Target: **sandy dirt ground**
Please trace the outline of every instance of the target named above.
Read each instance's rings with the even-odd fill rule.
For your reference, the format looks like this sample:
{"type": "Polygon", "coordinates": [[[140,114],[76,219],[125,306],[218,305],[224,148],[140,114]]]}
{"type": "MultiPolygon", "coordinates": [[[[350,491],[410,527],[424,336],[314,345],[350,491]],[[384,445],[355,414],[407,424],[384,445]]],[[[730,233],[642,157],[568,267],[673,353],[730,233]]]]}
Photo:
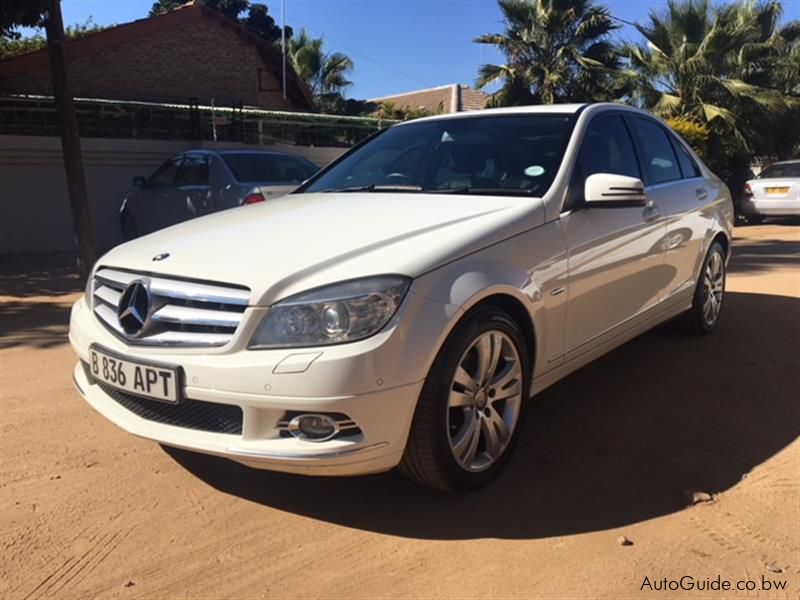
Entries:
{"type": "Polygon", "coordinates": [[[129,436],[96,414],[73,389],[70,374],[75,359],[65,339],[69,305],[78,297],[77,282],[67,266],[48,261],[4,262],[0,274],[0,599],[202,597],[519,598],[776,597],[798,598],[800,580],[800,226],[772,224],[738,229],[722,326],[713,336],[690,340],[664,326],[642,336],[544,392],[526,420],[520,442],[505,472],[488,488],[465,496],[439,496],[411,484],[395,473],[348,479],[312,479],[251,470],[226,461],[172,450],[129,436]],[[718,578],[757,587],[751,591],[651,591],[666,580],[718,578]],[[685,490],[709,493],[712,501],[691,505],[685,490]],[[618,537],[626,536],[633,545],[620,545],[618,537]]]}

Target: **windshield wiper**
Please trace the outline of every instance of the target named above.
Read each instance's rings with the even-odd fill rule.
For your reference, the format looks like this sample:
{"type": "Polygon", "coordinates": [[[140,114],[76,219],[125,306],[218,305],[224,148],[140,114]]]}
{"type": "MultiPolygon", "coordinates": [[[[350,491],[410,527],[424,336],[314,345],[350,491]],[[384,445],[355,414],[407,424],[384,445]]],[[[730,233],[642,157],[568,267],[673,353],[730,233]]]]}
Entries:
{"type": "Polygon", "coordinates": [[[411,185],[382,185],[368,184],[370,185],[344,187],[325,190],[325,193],[340,193],[363,192],[419,192],[423,191],[421,186],[411,185]]]}

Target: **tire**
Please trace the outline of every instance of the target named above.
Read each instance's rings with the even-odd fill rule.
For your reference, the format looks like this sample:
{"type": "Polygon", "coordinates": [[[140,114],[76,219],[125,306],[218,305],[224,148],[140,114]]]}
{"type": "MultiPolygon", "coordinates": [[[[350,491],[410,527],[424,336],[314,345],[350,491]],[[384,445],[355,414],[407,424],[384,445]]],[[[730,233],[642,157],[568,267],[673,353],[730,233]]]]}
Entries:
{"type": "Polygon", "coordinates": [[[138,237],[139,237],[138,227],[132,215],[126,210],[120,215],[120,223],[123,239],[125,241],[129,241],[138,237]]]}
{"type": "Polygon", "coordinates": [[[485,485],[501,471],[507,461],[519,434],[524,408],[529,393],[531,366],[523,334],[516,322],[504,311],[488,305],[473,309],[450,335],[435,359],[421,391],[400,469],[406,476],[420,484],[445,492],[474,489],[485,485]]]}
{"type": "Polygon", "coordinates": [[[725,252],[719,242],[714,242],[708,252],[701,268],[693,298],[692,307],[680,316],[680,322],[685,332],[691,335],[706,335],[714,331],[718,325],[724,305],[726,275],[725,252]],[[709,287],[712,283],[714,288],[713,298],[709,296],[709,287]],[[713,317],[709,313],[713,308],[713,317]]]}

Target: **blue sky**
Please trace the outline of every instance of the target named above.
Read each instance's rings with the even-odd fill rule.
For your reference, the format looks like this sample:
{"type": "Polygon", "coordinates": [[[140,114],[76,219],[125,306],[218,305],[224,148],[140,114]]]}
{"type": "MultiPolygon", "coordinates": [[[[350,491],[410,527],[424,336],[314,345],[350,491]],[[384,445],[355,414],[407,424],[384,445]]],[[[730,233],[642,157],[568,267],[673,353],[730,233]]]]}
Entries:
{"type": "MultiPolygon", "coordinates": [[[[286,22],[296,30],[306,26],[314,36],[323,36],[327,50],[345,51],[355,62],[354,85],[347,91],[350,97],[369,98],[416,89],[454,83],[473,84],[479,64],[502,61],[502,57],[491,48],[472,43],[472,39],[479,34],[502,31],[501,15],[495,0],[286,0],[286,22]]],[[[153,0],[62,0],[65,24],[83,22],[90,16],[99,24],[121,23],[146,17],[153,0]]],[[[663,7],[667,0],[606,0],[614,16],[627,21],[643,20],[651,9],[663,7]]],[[[783,0],[784,18],[800,18],[800,0],[783,0]]],[[[269,6],[270,14],[280,21],[280,0],[261,1],[269,6]]],[[[635,30],[627,26],[617,33],[624,39],[638,39],[635,30]]]]}

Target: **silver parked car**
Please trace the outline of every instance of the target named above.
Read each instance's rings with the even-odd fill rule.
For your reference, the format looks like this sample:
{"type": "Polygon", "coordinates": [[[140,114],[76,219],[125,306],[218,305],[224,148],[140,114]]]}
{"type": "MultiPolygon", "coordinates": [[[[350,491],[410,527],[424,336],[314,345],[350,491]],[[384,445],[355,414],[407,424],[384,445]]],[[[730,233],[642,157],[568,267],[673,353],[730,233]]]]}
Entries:
{"type": "Polygon", "coordinates": [[[251,204],[288,193],[316,172],[318,167],[305,158],[276,152],[237,150],[216,151],[208,150],[192,150],[172,157],[148,177],[134,177],[133,182],[134,189],[123,200],[120,210],[120,223],[124,238],[128,240],[195,217],[246,204],[251,204]]]}
{"type": "Polygon", "coordinates": [[[757,177],[746,182],[744,188],[739,208],[741,213],[749,223],[760,223],[766,217],[800,217],[800,160],[792,160],[774,163],[760,173],[757,177]]]}

